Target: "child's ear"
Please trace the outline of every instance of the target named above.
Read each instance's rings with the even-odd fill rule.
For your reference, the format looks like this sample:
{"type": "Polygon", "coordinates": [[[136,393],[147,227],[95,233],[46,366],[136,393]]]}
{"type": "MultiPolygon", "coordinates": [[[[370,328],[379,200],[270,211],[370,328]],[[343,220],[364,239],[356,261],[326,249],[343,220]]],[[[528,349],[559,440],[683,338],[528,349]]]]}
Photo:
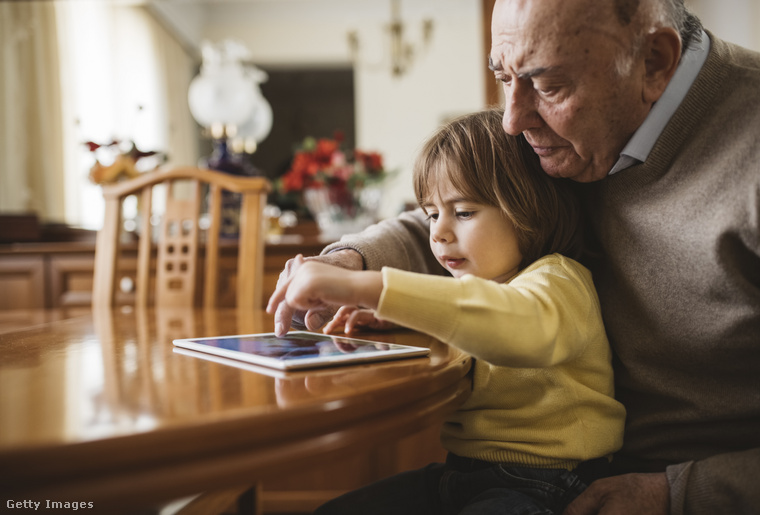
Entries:
{"type": "Polygon", "coordinates": [[[651,104],[655,102],[660,98],[676,70],[680,61],[681,53],[681,40],[677,31],[669,27],[663,27],[655,30],[646,36],[643,50],[644,54],[645,74],[642,94],[644,102],[651,104]]]}

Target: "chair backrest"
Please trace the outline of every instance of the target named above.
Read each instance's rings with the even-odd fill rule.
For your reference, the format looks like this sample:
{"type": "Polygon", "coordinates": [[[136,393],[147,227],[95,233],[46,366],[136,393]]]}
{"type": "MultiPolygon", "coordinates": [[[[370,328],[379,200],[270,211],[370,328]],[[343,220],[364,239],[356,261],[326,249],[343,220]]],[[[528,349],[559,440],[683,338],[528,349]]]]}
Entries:
{"type": "Polygon", "coordinates": [[[152,257],[151,218],[154,185],[166,184],[166,206],[156,244],[157,250],[155,304],[162,306],[193,306],[198,279],[199,221],[201,214],[203,184],[208,184],[208,211],[210,223],[206,232],[203,307],[214,307],[218,302],[219,262],[219,240],[222,217],[222,189],[241,196],[236,291],[237,307],[246,309],[259,308],[262,304],[265,237],[262,214],[270,184],[267,179],[259,177],[243,178],[220,172],[192,167],[183,167],[146,172],[131,180],[103,186],[105,205],[104,225],[97,235],[93,297],[93,305],[114,305],[118,273],[118,262],[121,252],[122,203],[127,196],[136,195],[138,199],[140,222],[136,283],[136,306],[146,306],[150,302],[149,288],[152,257]],[[178,182],[189,182],[191,193],[188,198],[181,199],[175,198],[175,187],[178,182]]]}

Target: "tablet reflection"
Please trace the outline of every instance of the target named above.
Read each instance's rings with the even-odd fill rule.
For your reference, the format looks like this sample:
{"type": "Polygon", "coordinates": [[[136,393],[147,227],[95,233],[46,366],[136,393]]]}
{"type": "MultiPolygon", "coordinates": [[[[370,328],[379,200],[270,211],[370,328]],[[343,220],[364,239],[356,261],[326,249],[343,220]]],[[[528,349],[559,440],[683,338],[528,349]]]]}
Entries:
{"type": "MultiPolygon", "coordinates": [[[[409,377],[418,375],[420,367],[430,365],[429,357],[415,357],[385,362],[378,362],[356,365],[342,365],[325,368],[296,371],[283,371],[183,348],[175,347],[172,352],[179,354],[271,377],[273,381],[275,399],[278,406],[283,408],[312,403],[316,400],[342,399],[376,388],[378,384],[402,381],[409,377]]],[[[378,345],[386,345],[379,341],[378,345]]]]}

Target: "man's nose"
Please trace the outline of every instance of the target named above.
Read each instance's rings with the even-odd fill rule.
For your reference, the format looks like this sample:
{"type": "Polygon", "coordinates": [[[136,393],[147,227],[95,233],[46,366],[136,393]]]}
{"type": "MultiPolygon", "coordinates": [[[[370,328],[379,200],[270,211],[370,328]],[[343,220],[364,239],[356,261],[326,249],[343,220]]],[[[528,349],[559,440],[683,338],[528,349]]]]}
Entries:
{"type": "Polygon", "coordinates": [[[535,93],[531,85],[522,84],[521,81],[515,81],[513,84],[504,88],[505,98],[505,107],[502,124],[504,131],[511,135],[516,136],[527,130],[537,128],[541,125],[542,121],[540,116],[536,110],[534,93],[535,93]]]}

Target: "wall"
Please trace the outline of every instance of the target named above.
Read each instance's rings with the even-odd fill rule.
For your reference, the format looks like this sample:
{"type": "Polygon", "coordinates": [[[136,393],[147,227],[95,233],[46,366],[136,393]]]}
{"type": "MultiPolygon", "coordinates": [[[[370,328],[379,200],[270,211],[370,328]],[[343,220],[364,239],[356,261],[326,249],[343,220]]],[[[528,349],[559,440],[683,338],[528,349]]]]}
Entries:
{"type": "Polygon", "coordinates": [[[685,2],[702,21],[704,26],[718,37],[760,52],[760,32],[757,28],[760,24],[760,3],[756,0],[722,0],[718,3],[714,0],[689,0],[685,2]]]}
{"type": "Polygon", "coordinates": [[[204,19],[206,12],[206,6],[202,3],[179,2],[175,0],[149,0],[144,4],[148,10],[177,40],[190,55],[200,61],[200,42],[203,36],[204,19]]]}
{"type": "Polygon", "coordinates": [[[396,214],[405,202],[414,202],[411,181],[411,169],[417,149],[431,132],[446,118],[484,107],[483,67],[486,59],[482,44],[480,1],[471,0],[418,0],[402,2],[402,15],[407,24],[407,37],[416,47],[420,47],[422,19],[430,17],[435,23],[431,44],[417,58],[410,71],[399,79],[391,76],[387,36],[384,28],[390,21],[390,1],[364,0],[327,0],[317,3],[304,0],[292,0],[287,2],[219,3],[207,7],[203,36],[213,41],[230,38],[243,42],[251,52],[253,63],[274,66],[318,66],[345,65],[351,62],[347,33],[356,29],[359,38],[361,61],[355,69],[356,133],[358,147],[383,152],[388,168],[400,170],[387,187],[382,214],[388,217],[396,214]]]}

